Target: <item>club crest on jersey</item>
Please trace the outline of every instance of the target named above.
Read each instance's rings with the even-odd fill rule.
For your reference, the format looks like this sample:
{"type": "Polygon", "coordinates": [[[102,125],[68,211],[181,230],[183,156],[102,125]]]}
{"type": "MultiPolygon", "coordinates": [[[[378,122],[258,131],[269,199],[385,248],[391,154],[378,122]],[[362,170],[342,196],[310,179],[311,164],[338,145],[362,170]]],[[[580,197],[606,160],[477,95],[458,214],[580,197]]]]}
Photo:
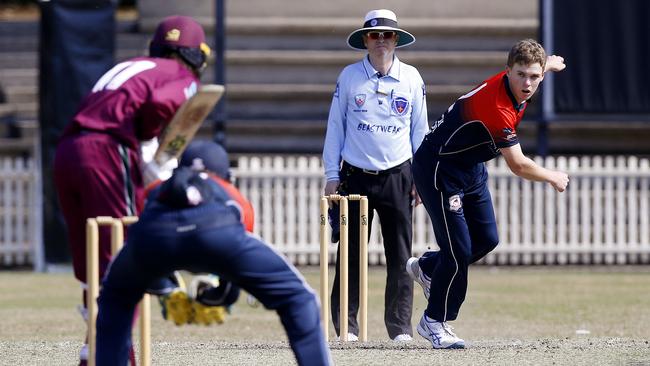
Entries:
{"type": "Polygon", "coordinates": [[[397,97],[392,100],[391,107],[394,113],[398,115],[399,116],[403,116],[408,110],[409,105],[409,101],[406,98],[402,97],[397,97]]]}
{"type": "Polygon", "coordinates": [[[366,94],[359,94],[354,97],[355,104],[359,107],[363,106],[365,102],[366,98],[366,94]]]}
{"type": "Polygon", "coordinates": [[[454,212],[458,212],[462,207],[462,201],[459,195],[454,195],[450,197],[449,198],[449,207],[450,211],[454,212]]]}

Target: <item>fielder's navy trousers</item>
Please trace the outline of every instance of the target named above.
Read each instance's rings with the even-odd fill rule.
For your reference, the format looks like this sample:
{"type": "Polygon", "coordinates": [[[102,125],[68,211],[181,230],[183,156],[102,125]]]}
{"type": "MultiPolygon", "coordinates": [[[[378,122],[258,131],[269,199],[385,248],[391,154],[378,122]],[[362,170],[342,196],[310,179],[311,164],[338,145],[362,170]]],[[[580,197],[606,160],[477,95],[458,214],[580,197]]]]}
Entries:
{"type": "Polygon", "coordinates": [[[213,203],[187,209],[168,211],[144,211],[138,222],[129,228],[127,243],[109,267],[100,293],[97,326],[97,352],[96,357],[98,365],[126,365],[131,341],[131,324],[136,306],[152,282],[176,270],[213,273],[236,284],[254,296],[267,308],[277,312],[286,331],[291,346],[300,365],[327,365],[331,361],[320,322],[319,304],[313,290],[309,287],[296,269],[264,242],[246,233],[232,209],[221,204],[213,203]]]}

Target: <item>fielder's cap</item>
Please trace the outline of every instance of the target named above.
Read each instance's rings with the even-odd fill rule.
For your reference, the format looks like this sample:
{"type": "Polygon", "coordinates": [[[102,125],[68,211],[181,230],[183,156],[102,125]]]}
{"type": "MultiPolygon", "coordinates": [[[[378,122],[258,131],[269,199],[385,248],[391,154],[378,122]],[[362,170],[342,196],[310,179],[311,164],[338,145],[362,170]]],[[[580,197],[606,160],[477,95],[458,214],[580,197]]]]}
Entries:
{"type": "Polygon", "coordinates": [[[230,180],[229,162],[228,155],[225,149],[220,145],[212,141],[206,140],[193,140],[187,147],[180,159],[179,166],[189,167],[196,171],[209,171],[226,180],[230,180]]]}
{"type": "Polygon", "coordinates": [[[407,46],[415,42],[415,37],[405,30],[398,28],[397,17],[393,11],[385,9],[381,9],[377,10],[372,10],[366,14],[364,23],[362,28],[356,30],[349,35],[347,40],[348,44],[351,48],[362,50],[366,49],[363,40],[363,35],[371,31],[394,31],[399,37],[396,48],[407,46]]]}

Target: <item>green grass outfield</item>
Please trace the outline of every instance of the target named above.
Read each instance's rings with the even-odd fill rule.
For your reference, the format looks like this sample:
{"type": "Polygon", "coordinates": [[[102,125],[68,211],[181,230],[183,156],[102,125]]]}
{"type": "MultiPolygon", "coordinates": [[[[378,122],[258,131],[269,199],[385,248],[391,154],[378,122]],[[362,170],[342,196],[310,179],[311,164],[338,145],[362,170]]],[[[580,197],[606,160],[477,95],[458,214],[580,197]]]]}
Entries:
{"type": "MultiPolygon", "coordinates": [[[[330,342],[335,363],[343,365],[497,364],[650,365],[650,270],[647,266],[619,267],[496,267],[475,266],[471,268],[469,290],[458,320],[452,323],[458,335],[467,341],[469,349],[458,351],[432,350],[427,342],[416,334],[414,343],[400,344],[389,342],[383,322],[383,295],[386,268],[373,266],[370,271],[369,308],[369,343],[344,344],[330,342]]],[[[75,308],[81,296],[78,284],[70,273],[45,274],[5,271],[0,273],[0,365],[74,365],[83,337],[84,325],[75,308]]],[[[263,309],[248,307],[243,295],[224,325],[177,327],[161,318],[158,305],[155,300],[152,315],[153,365],[218,365],[286,365],[294,362],[283,331],[275,313],[263,309]]],[[[416,284],[413,324],[417,323],[426,304],[420,288],[416,284]]],[[[300,267],[301,271],[312,286],[318,291],[319,272],[317,267],[300,267]]]]}

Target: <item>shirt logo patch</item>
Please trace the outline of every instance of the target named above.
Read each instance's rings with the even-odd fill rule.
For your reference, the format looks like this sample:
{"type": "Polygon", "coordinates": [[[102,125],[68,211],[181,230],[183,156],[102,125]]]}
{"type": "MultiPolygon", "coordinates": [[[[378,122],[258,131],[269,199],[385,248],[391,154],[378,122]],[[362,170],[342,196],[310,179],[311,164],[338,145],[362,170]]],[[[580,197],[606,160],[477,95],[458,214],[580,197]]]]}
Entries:
{"type": "Polygon", "coordinates": [[[516,132],[515,134],[511,128],[504,128],[502,132],[506,135],[505,138],[507,141],[512,141],[516,139],[517,137],[516,132]]]}
{"type": "Polygon", "coordinates": [[[366,98],[366,94],[359,94],[354,97],[355,104],[359,107],[363,106],[365,102],[366,98]]]}
{"type": "Polygon", "coordinates": [[[394,113],[398,115],[399,116],[403,116],[408,110],[409,105],[409,101],[406,98],[402,97],[396,97],[396,98],[392,100],[391,107],[394,113]]]}
{"type": "Polygon", "coordinates": [[[192,97],[197,92],[198,88],[197,84],[193,81],[189,86],[183,89],[184,94],[186,99],[188,99],[192,97]]]}
{"type": "Polygon", "coordinates": [[[337,81],[336,87],[334,93],[334,97],[338,98],[339,96],[339,84],[337,81]]]}
{"type": "Polygon", "coordinates": [[[459,195],[454,195],[450,197],[449,198],[449,207],[450,211],[454,212],[458,212],[462,207],[462,201],[459,195]]]}
{"type": "Polygon", "coordinates": [[[197,157],[192,160],[192,164],[191,166],[192,170],[199,171],[201,171],[206,170],[204,162],[202,158],[197,157]]]}

